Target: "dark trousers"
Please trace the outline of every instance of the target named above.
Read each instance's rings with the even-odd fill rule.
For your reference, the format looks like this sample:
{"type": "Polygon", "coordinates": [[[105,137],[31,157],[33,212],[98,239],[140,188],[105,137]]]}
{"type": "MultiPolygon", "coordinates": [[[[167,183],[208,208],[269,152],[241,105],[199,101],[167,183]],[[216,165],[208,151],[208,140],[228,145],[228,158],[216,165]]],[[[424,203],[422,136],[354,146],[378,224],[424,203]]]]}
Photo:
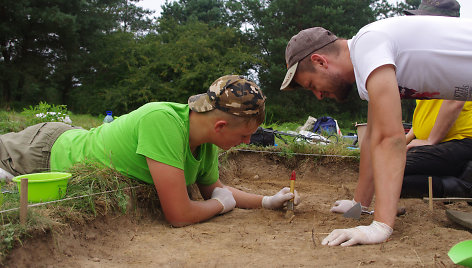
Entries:
{"type": "Polygon", "coordinates": [[[452,140],[435,145],[419,146],[408,150],[401,195],[401,197],[407,198],[411,198],[428,196],[428,176],[432,177],[433,197],[472,197],[472,179],[467,171],[467,166],[472,167],[472,139],[463,139],[461,140],[452,140]]]}

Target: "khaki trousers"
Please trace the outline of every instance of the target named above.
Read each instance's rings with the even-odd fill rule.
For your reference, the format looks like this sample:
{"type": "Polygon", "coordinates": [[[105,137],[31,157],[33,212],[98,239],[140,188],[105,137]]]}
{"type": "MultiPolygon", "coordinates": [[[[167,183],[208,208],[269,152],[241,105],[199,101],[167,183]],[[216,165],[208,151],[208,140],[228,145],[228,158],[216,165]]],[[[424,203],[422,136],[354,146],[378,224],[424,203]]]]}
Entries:
{"type": "Polygon", "coordinates": [[[0,136],[0,168],[16,176],[24,174],[35,173],[49,171],[51,149],[54,143],[61,134],[68,130],[79,128],[60,122],[49,122],[33,125],[19,132],[12,132],[0,136]]]}

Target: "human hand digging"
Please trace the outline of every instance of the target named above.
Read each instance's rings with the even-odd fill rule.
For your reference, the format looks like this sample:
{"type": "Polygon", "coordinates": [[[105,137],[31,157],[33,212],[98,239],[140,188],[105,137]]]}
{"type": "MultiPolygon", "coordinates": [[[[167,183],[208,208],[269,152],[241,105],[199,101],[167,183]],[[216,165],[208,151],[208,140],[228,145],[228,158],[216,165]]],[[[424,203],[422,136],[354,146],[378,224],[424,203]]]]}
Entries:
{"type": "Polygon", "coordinates": [[[289,200],[293,198],[294,198],[294,204],[295,206],[299,204],[301,200],[300,196],[296,190],[292,193],[291,194],[290,189],[291,188],[287,187],[282,188],[279,192],[272,196],[264,196],[262,200],[262,207],[266,208],[267,209],[276,209],[284,207],[289,200]]]}
{"type": "MultiPolygon", "coordinates": [[[[334,205],[330,210],[330,212],[340,213],[344,213],[351,209],[353,206],[357,204],[357,203],[354,199],[352,200],[337,200],[334,204],[334,205]]],[[[362,205],[362,210],[366,212],[368,208],[363,206],[362,205]]]]}

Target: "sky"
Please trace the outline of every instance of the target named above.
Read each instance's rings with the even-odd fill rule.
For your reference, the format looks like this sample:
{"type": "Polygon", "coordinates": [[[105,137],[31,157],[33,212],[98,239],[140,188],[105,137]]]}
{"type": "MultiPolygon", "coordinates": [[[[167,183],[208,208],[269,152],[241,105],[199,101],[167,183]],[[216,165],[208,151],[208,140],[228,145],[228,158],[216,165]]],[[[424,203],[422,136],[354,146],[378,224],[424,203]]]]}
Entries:
{"type": "MultiPolygon", "coordinates": [[[[156,11],[155,16],[159,16],[161,11],[161,5],[163,5],[166,1],[166,0],[141,0],[137,5],[151,10],[155,10],[156,11]]],[[[472,18],[472,1],[470,0],[456,0],[460,3],[461,7],[461,17],[463,17],[472,18]]],[[[393,3],[398,2],[395,0],[389,0],[389,2],[393,3]]],[[[172,0],[168,0],[167,1],[172,2],[174,1],[172,0]]]]}

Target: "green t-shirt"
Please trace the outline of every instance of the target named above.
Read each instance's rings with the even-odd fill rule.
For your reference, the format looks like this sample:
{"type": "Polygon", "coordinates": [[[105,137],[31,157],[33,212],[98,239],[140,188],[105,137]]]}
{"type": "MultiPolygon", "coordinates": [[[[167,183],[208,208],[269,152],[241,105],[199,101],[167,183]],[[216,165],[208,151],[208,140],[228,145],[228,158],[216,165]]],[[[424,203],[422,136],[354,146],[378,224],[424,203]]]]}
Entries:
{"type": "Polygon", "coordinates": [[[166,102],[152,102],[144,105],[131,113],[121,116],[113,121],[89,130],[77,129],[66,131],[55,141],[51,152],[50,167],[52,171],[65,171],[75,163],[87,160],[92,160],[112,168],[125,175],[153,185],[153,181],[147,164],[146,157],[165,164],[184,170],[186,184],[190,185],[196,182],[206,185],[212,184],[218,180],[218,155],[217,147],[212,144],[202,144],[198,149],[198,155],[197,159],[191,153],[189,143],[189,108],[187,104],[181,104],[166,102]]]}

